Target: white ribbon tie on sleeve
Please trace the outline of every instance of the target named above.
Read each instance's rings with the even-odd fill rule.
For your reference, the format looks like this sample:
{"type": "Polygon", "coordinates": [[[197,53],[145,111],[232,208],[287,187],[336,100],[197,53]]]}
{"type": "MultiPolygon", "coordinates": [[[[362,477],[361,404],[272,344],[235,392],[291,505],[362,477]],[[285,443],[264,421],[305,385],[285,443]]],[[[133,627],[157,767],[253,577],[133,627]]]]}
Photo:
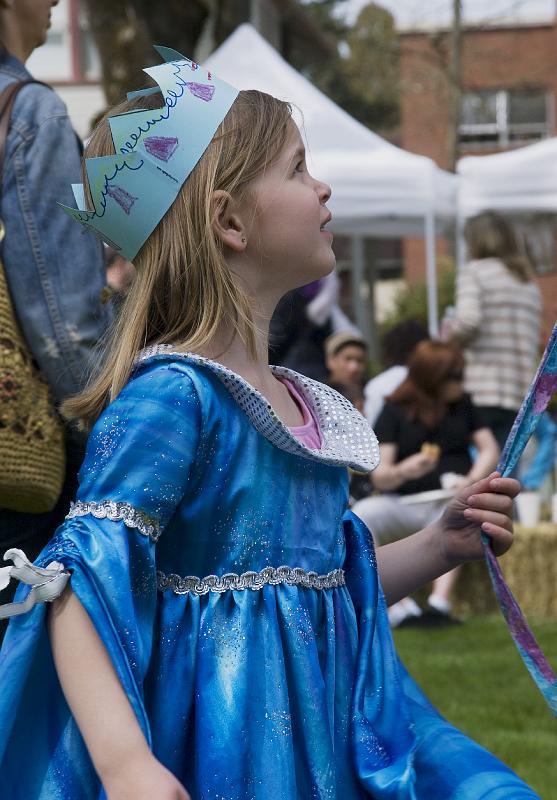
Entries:
{"type": "Polygon", "coordinates": [[[38,603],[51,602],[61,595],[69,579],[70,575],[59,562],[51,562],[47,568],[40,568],[31,563],[21,550],[12,547],[4,555],[4,561],[12,561],[14,565],[0,568],[0,590],[6,588],[12,577],[32,587],[24,601],[0,605],[0,619],[25,614],[38,603]]]}

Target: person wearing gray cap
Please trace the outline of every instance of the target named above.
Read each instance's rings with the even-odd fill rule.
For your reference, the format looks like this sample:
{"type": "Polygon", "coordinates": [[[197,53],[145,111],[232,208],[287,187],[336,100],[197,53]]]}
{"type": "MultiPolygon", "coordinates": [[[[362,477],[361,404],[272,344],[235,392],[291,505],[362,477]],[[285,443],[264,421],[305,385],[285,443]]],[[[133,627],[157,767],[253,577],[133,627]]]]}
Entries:
{"type": "Polygon", "coordinates": [[[329,336],[325,341],[324,345],[327,368],[329,372],[328,384],[342,391],[343,387],[356,388],[363,394],[363,386],[365,382],[367,369],[367,345],[362,336],[352,331],[340,331],[329,336]]]}

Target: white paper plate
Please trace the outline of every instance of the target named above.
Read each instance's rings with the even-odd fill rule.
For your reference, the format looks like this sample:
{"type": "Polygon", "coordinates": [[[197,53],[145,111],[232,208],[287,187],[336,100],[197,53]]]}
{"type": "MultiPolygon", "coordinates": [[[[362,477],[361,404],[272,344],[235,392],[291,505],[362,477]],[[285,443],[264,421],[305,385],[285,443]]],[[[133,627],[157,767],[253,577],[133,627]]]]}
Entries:
{"type": "Polygon", "coordinates": [[[430,502],[440,502],[448,500],[454,496],[456,490],[450,490],[438,489],[410,495],[404,495],[400,496],[399,501],[402,504],[416,504],[430,502]]]}

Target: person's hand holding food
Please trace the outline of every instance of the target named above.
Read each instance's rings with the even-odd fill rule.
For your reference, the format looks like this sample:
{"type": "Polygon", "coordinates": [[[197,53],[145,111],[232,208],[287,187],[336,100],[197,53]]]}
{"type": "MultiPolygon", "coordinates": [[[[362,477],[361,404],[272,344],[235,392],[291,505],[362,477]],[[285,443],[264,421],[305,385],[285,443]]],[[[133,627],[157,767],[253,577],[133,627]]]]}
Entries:
{"type": "Polygon", "coordinates": [[[420,452],[412,455],[400,462],[398,466],[401,476],[406,480],[416,480],[432,472],[437,466],[441,453],[441,449],[438,445],[430,443],[424,443],[420,452]]]}

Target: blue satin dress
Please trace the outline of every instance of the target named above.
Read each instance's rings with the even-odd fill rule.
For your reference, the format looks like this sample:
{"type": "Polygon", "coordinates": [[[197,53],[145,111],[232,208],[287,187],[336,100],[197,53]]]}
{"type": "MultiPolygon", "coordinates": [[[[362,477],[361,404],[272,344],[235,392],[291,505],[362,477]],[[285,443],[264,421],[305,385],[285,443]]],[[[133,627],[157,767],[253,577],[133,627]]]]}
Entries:
{"type": "MultiPolygon", "coordinates": [[[[177,776],[195,800],[504,800],[538,797],[512,771],[441,718],[403,668],[394,651],[370,533],[348,509],[347,464],[366,470],[377,463],[377,442],[364,420],[336,392],[286,370],[274,368],[295,383],[317,416],[324,444],[319,452],[308,450],[283,426],[265,400],[242,379],[213,362],[160,347],[145,353],[128,384],[99,420],[90,437],[75,505],[36,563],[44,567],[57,560],[71,573],[71,586],[93,621],[155,756],[177,776]]],[[[38,604],[26,614],[12,618],[0,656],[0,768],[2,800],[95,800],[105,796],[57,680],[45,624],[45,604],[38,604]]],[[[29,589],[22,584],[15,599],[22,601],[29,589]]]]}

